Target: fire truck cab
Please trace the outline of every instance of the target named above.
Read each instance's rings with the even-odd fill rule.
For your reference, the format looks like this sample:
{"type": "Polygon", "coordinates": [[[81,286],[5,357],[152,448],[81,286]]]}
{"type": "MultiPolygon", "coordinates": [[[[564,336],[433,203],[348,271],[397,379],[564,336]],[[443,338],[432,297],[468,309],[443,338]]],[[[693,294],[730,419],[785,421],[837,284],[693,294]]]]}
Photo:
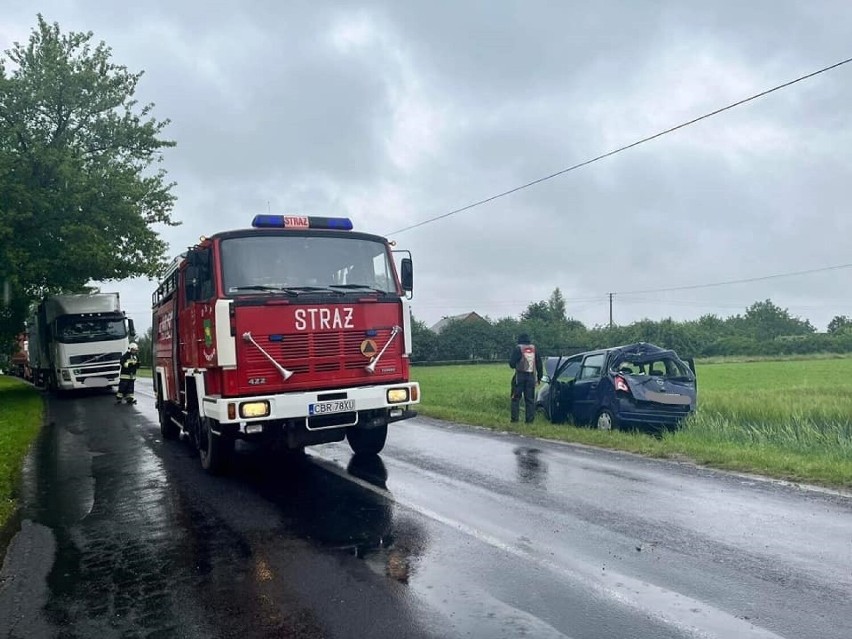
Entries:
{"type": "Polygon", "coordinates": [[[202,467],[214,473],[223,469],[238,439],[249,440],[269,450],[301,450],[308,446],[347,439],[355,454],[377,454],[385,444],[388,424],[415,416],[414,405],[420,402],[420,386],[408,378],[411,341],[409,297],[414,283],[411,256],[401,258],[398,273],[389,241],[382,237],[353,231],[350,219],[299,216],[257,215],[250,229],[226,231],[204,239],[176,259],[153,295],[153,349],[155,398],[163,439],[176,439],[182,434],[198,449],[202,467]]]}

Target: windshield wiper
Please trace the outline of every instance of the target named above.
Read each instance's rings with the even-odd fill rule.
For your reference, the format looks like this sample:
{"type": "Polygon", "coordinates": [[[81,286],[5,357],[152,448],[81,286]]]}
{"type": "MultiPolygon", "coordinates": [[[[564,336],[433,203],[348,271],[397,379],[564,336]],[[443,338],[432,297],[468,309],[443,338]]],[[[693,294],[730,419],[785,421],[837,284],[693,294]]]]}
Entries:
{"type": "Polygon", "coordinates": [[[294,297],[299,293],[292,289],[265,285],[249,285],[245,286],[230,287],[228,292],[244,291],[248,291],[279,292],[283,292],[294,297]]]}
{"type": "Polygon", "coordinates": [[[295,286],[293,287],[288,287],[286,290],[298,295],[298,294],[312,292],[322,292],[331,293],[339,295],[343,292],[332,289],[334,288],[323,286],[295,286]]]}
{"type": "Polygon", "coordinates": [[[356,290],[366,290],[384,295],[390,294],[385,290],[371,286],[367,285],[355,284],[345,284],[343,285],[330,285],[331,288],[339,289],[356,290]]]}

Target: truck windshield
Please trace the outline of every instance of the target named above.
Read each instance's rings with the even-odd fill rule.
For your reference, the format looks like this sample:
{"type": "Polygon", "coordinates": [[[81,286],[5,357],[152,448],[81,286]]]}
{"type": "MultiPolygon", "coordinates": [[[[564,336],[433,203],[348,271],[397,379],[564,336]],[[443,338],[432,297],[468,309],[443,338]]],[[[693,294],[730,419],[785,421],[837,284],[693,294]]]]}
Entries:
{"type": "Polygon", "coordinates": [[[228,238],[221,242],[221,254],[224,294],[263,292],[282,290],[298,293],[300,289],[311,291],[326,289],[338,291],[367,289],[385,293],[396,293],[397,289],[385,243],[359,238],[346,238],[330,236],[290,236],[277,235],[228,238]]]}
{"type": "Polygon", "coordinates": [[[120,318],[85,318],[74,316],[65,316],[56,319],[56,338],[59,342],[68,343],[82,343],[100,341],[116,340],[125,338],[127,334],[124,320],[120,318]]]}

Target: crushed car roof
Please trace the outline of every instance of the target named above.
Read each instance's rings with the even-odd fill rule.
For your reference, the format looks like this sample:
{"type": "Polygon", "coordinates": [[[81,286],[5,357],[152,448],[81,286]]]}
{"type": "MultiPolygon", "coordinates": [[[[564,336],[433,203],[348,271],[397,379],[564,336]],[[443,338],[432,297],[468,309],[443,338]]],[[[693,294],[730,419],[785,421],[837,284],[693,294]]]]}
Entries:
{"type": "Polygon", "coordinates": [[[675,357],[679,357],[674,350],[662,348],[653,344],[641,342],[605,349],[610,352],[616,352],[626,357],[636,357],[659,356],[670,355],[675,357]]]}

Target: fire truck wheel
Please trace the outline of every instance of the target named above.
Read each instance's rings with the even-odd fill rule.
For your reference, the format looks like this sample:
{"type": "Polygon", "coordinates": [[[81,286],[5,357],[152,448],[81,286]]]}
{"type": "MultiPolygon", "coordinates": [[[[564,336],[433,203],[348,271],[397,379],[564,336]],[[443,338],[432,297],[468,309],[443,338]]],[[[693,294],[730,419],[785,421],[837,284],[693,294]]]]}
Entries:
{"type": "Polygon", "coordinates": [[[369,455],[378,454],[384,447],[387,435],[387,425],[367,429],[355,427],[351,427],[346,430],[346,436],[351,448],[355,454],[360,454],[369,455]]]}
{"type": "Polygon", "coordinates": [[[225,468],[226,464],[234,445],[233,440],[226,435],[215,435],[212,431],[216,424],[215,420],[205,417],[201,419],[199,455],[202,467],[211,474],[217,474],[222,472],[225,468]]]}
{"type": "Polygon", "coordinates": [[[171,420],[168,409],[165,402],[159,399],[158,404],[158,414],[161,433],[164,440],[171,440],[178,439],[179,435],[179,429],[171,420]]]}

